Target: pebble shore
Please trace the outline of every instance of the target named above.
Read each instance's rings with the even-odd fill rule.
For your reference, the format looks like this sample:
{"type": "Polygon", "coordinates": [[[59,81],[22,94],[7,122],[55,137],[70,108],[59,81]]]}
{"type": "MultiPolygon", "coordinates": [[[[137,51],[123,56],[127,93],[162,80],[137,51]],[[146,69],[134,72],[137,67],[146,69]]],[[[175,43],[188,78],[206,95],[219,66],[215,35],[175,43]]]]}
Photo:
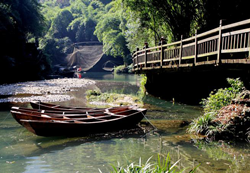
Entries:
{"type": "Polygon", "coordinates": [[[86,79],[68,78],[64,78],[62,79],[55,79],[36,81],[23,82],[12,84],[10,84],[0,85],[0,95],[5,97],[0,99],[0,103],[7,102],[29,102],[32,100],[38,100],[45,101],[49,102],[64,101],[72,99],[70,95],[64,94],[68,92],[77,90],[77,88],[87,87],[87,86],[95,84],[95,81],[86,79]],[[21,95],[31,95],[22,97],[21,95]]]}

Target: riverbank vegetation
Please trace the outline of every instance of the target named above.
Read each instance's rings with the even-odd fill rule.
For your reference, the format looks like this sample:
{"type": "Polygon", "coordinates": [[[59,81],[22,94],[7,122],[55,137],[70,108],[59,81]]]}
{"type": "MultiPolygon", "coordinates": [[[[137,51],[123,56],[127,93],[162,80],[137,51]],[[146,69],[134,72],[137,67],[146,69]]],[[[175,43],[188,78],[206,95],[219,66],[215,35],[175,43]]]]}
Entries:
{"type": "Polygon", "coordinates": [[[219,89],[215,92],[211,92],[208,98],[202,100],[202,104],[204,109],[204,114],[191,122],[191,124],[188,130],[189,133],[200,134],[204,135],[210,139],[214,140],[215,139],[225,139],[230,140],[234,139],[243,140],[248,140],[250,136],[250,110],[247,104],[250,97],[249,91],[245,89],[243,83],[238,79],[227,79],[228,83],[232,86],[223,89],[219,89]]]}
{"type": "Polygon", "coordinates": [[[139,96],[134,95],[131,95],[119,93],[113,92],[115,91],[102,93],[100,90],[89,90],[87,91],[86,92],[86,97],[88,102],[91,103],[98,105],[102,105],[121,106],[125,106],[129,105],[143,106],[143,103],[139,96]]]}

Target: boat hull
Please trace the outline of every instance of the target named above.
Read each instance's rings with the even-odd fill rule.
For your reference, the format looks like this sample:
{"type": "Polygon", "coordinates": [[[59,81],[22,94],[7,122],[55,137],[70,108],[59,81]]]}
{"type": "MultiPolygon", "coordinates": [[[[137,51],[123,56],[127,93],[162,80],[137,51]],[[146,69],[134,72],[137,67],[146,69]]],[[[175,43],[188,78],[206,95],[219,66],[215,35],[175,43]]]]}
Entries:
{"type": "Polygon", "coordinates": [[[20,120],[21,124],[28,130],[33,133],[40,136],[84,136],[92,134],[101,133],[111,132],[124,129],[129,129],[134,127],[143,119],[145,114],[146,114],[146,110],[144,110],[131,115],[126,116],[122,117],[119,117],[115,119],[107,120],[102,120],[100,119],[96,121],[90,122],[72,122],[44,121],[20,120]]]}

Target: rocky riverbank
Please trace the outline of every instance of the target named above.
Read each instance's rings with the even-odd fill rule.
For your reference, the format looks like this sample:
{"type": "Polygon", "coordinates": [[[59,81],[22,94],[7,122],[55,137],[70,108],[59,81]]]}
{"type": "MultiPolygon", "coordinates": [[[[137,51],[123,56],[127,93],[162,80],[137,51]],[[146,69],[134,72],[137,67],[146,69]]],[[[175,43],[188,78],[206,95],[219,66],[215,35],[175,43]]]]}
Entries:
{"type": "Polygon", "coordinates": [[[71,91],[75,91],[80,88],[85,87],[96,84],[95,83],[95,81],[86,79],[69,78],[65,78],[63,79],[53,79],[49,80],[33,81],[17,83],[14,84],[0,85],[0,103],[9,102],[29,102],[33,100],[40,100],[46,102],[57,102],[64,101],[72,99],[72,96],[66,94],[71,91]]]}

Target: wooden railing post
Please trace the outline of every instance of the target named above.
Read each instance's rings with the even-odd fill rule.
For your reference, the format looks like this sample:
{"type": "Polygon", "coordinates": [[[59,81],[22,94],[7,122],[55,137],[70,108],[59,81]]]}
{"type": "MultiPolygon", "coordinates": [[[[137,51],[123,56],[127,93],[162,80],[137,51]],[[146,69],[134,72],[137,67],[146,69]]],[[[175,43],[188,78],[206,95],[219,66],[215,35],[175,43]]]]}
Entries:
{"type": "Polygon", "coordinates": [[[182,57],[182,43],[183,35],[181,35],[180,49],[179,52],[179,67],[181,65],[182,57]]]}
{"type": "Polygon", "coordinates": [[[194,60],[194,67],[196,65],[197,59],[198,48],[197,35],[197,30],[195,30],[195,47],[194,60]]]}
{"type": "Polygon", "coordinates": [[[218,66],[220,64],[221,60],[221,52],[222,38],[222,20],[220,20],[219,31],[218,43],[217,52],[217,62],[216,62],[218,66]]]}
{"type": "Polygon", "coordinates": [[[161,47],[160,60],[160,66],[162,69],[163,63],[164,52],[163,45],[163,41],[161,41],[161,47]]]}
{"type": "Polygon", "coordinates": [[[147,52],[148,44],[149,43],[145,42],[145,47],[144,45],[145,53],[145,69],[147,66],[147,52]]]}
{"type": "Polygon", "coordinates": [[[137,46],[136,51],[136,58],[137,68],[139,71],[139,65],[138,58],[138,54],[139,48],[137,46]]]}

